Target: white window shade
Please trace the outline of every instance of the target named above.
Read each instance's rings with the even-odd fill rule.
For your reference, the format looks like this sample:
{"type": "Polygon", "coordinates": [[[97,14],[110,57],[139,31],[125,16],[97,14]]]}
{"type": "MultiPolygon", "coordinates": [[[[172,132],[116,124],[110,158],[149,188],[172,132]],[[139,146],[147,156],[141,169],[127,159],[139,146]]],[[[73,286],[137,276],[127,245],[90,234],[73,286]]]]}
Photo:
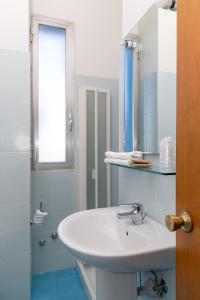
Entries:
{"type": "Polygon", "coordinates": [[[65,69],[66,61],[65,57],[66,33],[63,29],[40,25],[39,30],[38,65],[39,63],[38,74],[39,74],[38,113],[39,120],[38,133],[39,162],[65,162],[66,158],[66,137],[65,133],[66,119],[66,74],[65,69]]]}
{"type": "Polygon", "coordinates": [[[72,80],[70,77],[72,73],[70,59],[70,40],[68,26],[64,27],[58,23],[50,25],[48,21],[46,25],[44,21],[35,20],[34,29],[35,33],[33,41],[33,102],[34,112],[33,116],[34,138],[34,169],[50,169],[72,167],[72,135],[71,126],[69,129],[69,118],[72,114],[72,88],[71,84],[72,80]]]}

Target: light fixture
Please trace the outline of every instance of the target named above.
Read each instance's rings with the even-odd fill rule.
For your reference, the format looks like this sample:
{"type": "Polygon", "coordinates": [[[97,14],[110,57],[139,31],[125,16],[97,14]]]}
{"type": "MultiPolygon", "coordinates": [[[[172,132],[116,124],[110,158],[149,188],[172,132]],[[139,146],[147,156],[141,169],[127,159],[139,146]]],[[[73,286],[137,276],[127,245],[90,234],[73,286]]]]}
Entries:
{"type": "Polygon", "coordinates": [[[155,2],[158,7],[160,8],[167,9],[171,10],[176,11],[177,7],[177,0],[156,0],[155,2]]]}

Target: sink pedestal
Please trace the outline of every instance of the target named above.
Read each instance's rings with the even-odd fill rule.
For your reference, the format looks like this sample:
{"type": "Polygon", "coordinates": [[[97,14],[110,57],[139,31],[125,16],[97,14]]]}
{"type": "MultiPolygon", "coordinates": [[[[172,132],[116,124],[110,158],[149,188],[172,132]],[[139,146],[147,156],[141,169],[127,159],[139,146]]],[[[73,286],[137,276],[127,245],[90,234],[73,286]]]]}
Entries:
{"type": "Polygon", "coordinates": [[[100,269],[96,269],[96,285],[97,283],[96,290],[96,300],[112,300],[110,299],[119,300],[137,300],[137,275],[134,273],[115,273],[104,271],[100,269]]]}

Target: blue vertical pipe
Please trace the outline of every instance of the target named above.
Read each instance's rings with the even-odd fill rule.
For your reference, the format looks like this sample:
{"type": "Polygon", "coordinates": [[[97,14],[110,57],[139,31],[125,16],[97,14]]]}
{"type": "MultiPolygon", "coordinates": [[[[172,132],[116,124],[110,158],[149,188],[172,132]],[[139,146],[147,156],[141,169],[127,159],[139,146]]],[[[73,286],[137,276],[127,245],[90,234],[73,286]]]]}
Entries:
{"type": "Polygon", "coordinates": [[[124,136],[125,134],[124,141],[124,151],[126,152],[133,151],[133,99],[133,94],[134,96],[133,89],[133,84],[134,80],[133,76],[134,76],[133,68],[133,64],[134,58],[133,60],[134,53],[133,55],[134,51],[133,49],[125,48],[124,53],[124,136]]]}

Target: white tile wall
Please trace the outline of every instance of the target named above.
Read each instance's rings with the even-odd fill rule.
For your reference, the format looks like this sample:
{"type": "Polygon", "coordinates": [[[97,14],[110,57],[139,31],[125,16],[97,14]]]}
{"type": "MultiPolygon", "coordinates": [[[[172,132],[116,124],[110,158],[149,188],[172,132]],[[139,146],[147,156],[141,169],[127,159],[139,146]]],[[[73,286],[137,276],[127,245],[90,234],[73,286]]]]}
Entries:
{"type": "Polygon", "coordinates": [[[30,67],[29,54],[17,51],[0,50],[0,241],[0,299],[7,300],[16,300],[14,299],[26,300],[30,300],[30,201],[30,154],[29,150],[30,132],[30,75],[29,71],[30,67]]]}

